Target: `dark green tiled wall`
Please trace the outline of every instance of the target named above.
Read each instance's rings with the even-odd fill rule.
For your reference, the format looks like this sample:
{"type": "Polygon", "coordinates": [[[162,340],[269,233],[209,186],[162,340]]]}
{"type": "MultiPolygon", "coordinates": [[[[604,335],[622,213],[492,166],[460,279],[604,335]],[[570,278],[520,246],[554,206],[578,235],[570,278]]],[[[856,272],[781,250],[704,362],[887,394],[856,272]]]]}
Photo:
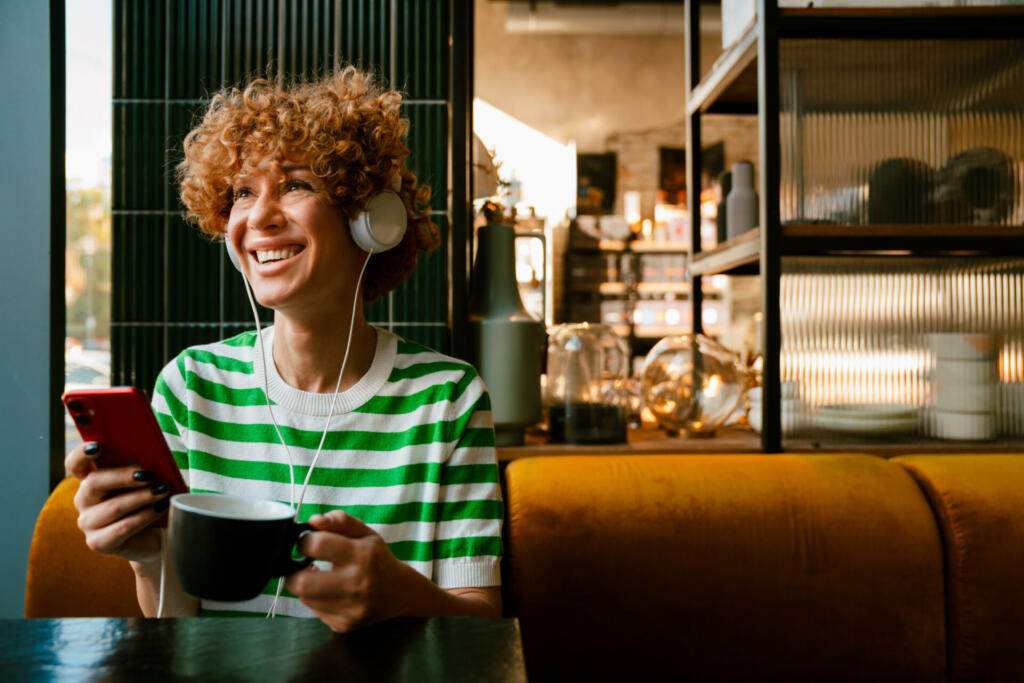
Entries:
{"type": "MultiPolygon", "coordinates": [[[[114,0],[113,294],[114,298],[113,347],[114,381],[150,390],[159,368],[186,346],[213,341],[252,328],[251,313],[240,277],[229,265],[222,246],[211,242],[183,222],[172,171],[181,158],[181,141],[214,90],[256,76],[295,78],[315,76],[341,63],[355,63],[406,92],[406,115],[410,120],[411,167],[433,188],[432,215],[447,241],[450,222],[447,185],[449,157],[449,28],[450,0],[114,0]]],[[[449,284],[446,243],[422,261],[413,277],[394,292],[367,307],[367,318],[404,336],[446,352],[451,348],[447,303],[449,284]]],[[[270,322],[271,312],[261,308],[261,321],[270,322]]]]}

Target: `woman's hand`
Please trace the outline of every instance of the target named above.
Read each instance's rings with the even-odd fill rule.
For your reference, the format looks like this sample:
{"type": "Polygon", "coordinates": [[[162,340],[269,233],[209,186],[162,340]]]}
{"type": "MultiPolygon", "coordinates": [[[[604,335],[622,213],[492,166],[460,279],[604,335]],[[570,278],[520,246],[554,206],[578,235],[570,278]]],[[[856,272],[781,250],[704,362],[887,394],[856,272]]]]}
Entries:
{"type": "Polygon", "coordinates": [[[407,607],[405,600],[410,595],[411,583],[417,583],[416,578],[426,579],[394,556],[383,539],[360,520],[339,510],[313,516],[309,521],[318,531],[306,535],[299,543],[298,551],[309,558],[330,561],[335,567],[330,571],[318,571],[315,566],[287,577],[286,586],[326,624],[335,631],[347,632],[372,623],[405,614],[407,607]]]}
{"type": "Polygon", "coordinates": [[[79,513],[78,524],[84,533],[88,547],[97,552],[116,556],[145,565],[160,562],[160,541],[157,530],[150,525],[164,514],[167,508],[168,486],[155,481],[152,473],[135,467],[103,468],[97,466],[95,460],[102,450],[98,443],[80,444],[70,451],[65,460],[65,466],[69,473],[82,481],[73,502],[79,513]]]}

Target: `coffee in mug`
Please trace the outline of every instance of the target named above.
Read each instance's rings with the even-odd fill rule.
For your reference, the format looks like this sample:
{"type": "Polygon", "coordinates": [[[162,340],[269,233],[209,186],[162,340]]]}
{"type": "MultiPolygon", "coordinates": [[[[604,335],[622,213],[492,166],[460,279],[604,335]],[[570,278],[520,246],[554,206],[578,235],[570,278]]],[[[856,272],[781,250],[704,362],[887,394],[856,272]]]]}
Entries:
{"type": "Polygon", "coordinates": [[[228,602],[248,600],[258,596],[271,578],[287,575],[305,568],[313,561],[309,558],[293,559],[292,551],[301,536],[314,530],[311,525],[294,521],[294,509],[283,503],[224,494],[192,493],[173,496],[170,504],[169,545],[173,563],[183,589],[197,598],[228,602]]]}

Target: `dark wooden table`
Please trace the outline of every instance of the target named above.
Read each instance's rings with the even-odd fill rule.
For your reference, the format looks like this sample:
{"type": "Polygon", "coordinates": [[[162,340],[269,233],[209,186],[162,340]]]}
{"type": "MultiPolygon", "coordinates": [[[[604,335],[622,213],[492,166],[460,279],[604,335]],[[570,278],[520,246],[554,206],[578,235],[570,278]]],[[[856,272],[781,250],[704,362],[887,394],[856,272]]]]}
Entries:
{"type": "Polygon", "coordinates": [[[0,620],[0,681],[68,680],[145,681],[209,680],[214,681],[414,681],[477,682],[526,680],[518,623],[515,619],[445,618],[391,620],[348,634],[335,634],[318,620],[278,618],[96,619],[0,620]]]}

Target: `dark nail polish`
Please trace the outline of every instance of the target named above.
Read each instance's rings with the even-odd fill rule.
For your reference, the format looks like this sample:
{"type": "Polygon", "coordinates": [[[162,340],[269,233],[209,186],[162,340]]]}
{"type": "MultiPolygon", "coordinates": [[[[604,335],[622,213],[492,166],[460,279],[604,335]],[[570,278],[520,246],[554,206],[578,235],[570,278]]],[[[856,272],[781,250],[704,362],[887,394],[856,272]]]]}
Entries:
{"type": "Polygon", "coordinates": [[[160,495],[167,492],[169,486],[165,483],[161,483],[154,486],[150,489],[153,495],[160,495]]]}
{"type": "Polygon", "coordinates": [[[94,456],[98,454],[100,449],[99,444],[92,442],[85,445],[84,450],[85,454],[89,456],[94,456]]]}
{"type": "Polygon", "coordinates": [[[169,504],[169,499],[164,498],[153,505],[154,510],[158,512],[162,512],[168,508],[169,504]]]}
{"type": "Polygon", "coordinates": [[[139,470],[135,472],[134,471],[133,476],[134,480],[140,482],[147,482],[152,480],[154,475],[151,471],[143,470],[139,470]]]}

